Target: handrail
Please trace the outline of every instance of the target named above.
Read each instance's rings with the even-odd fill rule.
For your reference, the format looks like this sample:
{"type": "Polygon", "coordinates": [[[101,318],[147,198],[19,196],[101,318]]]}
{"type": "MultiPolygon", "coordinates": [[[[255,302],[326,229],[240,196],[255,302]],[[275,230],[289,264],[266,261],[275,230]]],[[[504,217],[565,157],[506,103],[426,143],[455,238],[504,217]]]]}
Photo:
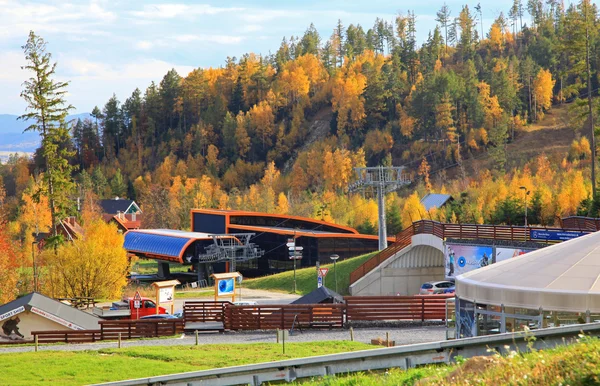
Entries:
{"type": "MultiPolygon", "coordinates": [[[[385,261],[411,244],[411,239],[413,235],[420,234],[430,234],[438,237],[442,239],[451,238],[474,240],[482,239],[486,239],[523,242],[532,241],[531,236],[531,230],[550,231],[573,231],[573,229],[567,229],[552,227],[531,227],[503,225],[471,224],[460,224],[442,223],[431,220],[419,220],[396,235],[396,242],[392,245],[376,254],[362,264],[350,273],[350,286],[385,261]]],[[[586,231],[592,231],[591,220],[597,219],[587,219],[586,227],[579,230],[586,231]]],[[[598,229],[600,229],[600,220],[593,223],[598,225],[598,229]]]]}

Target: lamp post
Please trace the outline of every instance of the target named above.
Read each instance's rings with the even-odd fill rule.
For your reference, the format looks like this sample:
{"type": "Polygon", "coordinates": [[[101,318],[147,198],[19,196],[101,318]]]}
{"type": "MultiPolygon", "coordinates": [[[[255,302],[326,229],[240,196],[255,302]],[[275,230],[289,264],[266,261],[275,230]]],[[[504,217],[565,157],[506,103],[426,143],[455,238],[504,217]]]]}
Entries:
{"type": "Polygon", "coordinates": [[[524,223],[526,229],[528,225],[527,221],[528,203],[528,202],[527,198],[530,193],[530,191],[524,186],[520,186],[519,190],[520,189],[523,190],[525,193],[525,221],[524,223]]]}
{"type": "Polygon", "coordinates": [[[35,252],[35,248],[34,246],[38,244],[38,241],[33,241],[32,244],[32,254],[33,274],[33,291],[36,292],[37,292],[37,274],[36,269],[35,252]]]}
{"type": "Polygon", "coordinates": [[[339,259],[339,255],[335,254],[332,254],[330,257],[331,261],[332,259],[334,263],[334,269],[335,287],[335,291],[338,292],[337,274],[336,263],[337,259],[339,259]]]}

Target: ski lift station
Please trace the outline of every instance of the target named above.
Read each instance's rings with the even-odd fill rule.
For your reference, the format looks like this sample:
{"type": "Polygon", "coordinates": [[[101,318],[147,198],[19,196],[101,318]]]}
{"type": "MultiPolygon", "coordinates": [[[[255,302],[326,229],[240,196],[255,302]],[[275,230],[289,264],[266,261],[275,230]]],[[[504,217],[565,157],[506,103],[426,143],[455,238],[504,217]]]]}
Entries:
{"type": "MultiPolygon", "coordinates": [[[[128,253],[141,257],[155,259],[159,262],[159,276],[169,277],[168,262],[192,265],[197,272],[199,280],[206,279],[213,273],[240,271],[245,276],[256,276],[289,270],[294,267],[286,243],[291,239],[295,239],[296,245],[302,247],[302,257],[296,261],[298,267],[315,266],[317,262],[328,263],[330,254],[337,254],[343,259],[378,250],[378,236],[361,234],[352,228],[322,221],[303,217],[232,210],[194,209],[191,213],[191,231],[157,229],[131,230],[125,234],[124,246],[128,253]]],[[[388,242],[393,243],[395,237],[388,237],[388,242]]]]}

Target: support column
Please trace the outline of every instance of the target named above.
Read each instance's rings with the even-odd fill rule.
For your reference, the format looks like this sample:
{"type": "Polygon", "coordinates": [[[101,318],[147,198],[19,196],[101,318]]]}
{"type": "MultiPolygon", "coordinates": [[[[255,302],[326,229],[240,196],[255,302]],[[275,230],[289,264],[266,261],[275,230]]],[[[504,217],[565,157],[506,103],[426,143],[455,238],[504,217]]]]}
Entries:
{"type": "Polygon", "coordinates": [[[386,226],[385,203],[385,195],[383,186],[379,186],[377,189],[378,199],[378,214],[379,230],[378,234],[379,238],[379,250],[387,249],[387,231],[386,226]]]}

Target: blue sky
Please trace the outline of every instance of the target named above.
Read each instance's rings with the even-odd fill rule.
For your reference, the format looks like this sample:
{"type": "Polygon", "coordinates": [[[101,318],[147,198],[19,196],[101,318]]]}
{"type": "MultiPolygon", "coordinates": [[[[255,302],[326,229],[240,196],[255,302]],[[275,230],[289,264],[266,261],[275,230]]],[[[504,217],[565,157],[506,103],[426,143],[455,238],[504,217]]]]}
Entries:
{"type": "MultiPolygon", "coordinates": [[[[22,81],[29,75],[19,67],[24,64],[21,48],[31,28],[47,40],[49,50],[58,64],[57,78],[70,81],[68,100],[77,108],[77,112],[89,112],[96,105],[102,106],[113,93],[122,101],[137,87],[143,90],[152,80],[159,81],[169,69],[174,68],[183,76],[196,67],[222,66],[227,56],[239,56],[247,52],[267,54],[276,51],[283,36],[301,36],[312,21],[324,39],[329,37],[339,18],[344,25],[359,24],[368,29],[377,17],[392,21],[397,14],[413,10],[417,16],[418,39],[423,42],[429,30],[435,28],[435,13],[445,2],[424,0],[386,1],[380,0],[358,1],[325,0],[253,1],[117,1],[89,0],[56,1],[0,0],[0,113],[22,114],[25,106],[19,95],[22,81]]],[[[502,11],[506,14],[513,0],[481,1],[484,15],[484,26],[487,32],[492,21],[502,11]]],[[[455,17],[464,3],[473,6],[478,2],[446,0],[455,17]]]]}

